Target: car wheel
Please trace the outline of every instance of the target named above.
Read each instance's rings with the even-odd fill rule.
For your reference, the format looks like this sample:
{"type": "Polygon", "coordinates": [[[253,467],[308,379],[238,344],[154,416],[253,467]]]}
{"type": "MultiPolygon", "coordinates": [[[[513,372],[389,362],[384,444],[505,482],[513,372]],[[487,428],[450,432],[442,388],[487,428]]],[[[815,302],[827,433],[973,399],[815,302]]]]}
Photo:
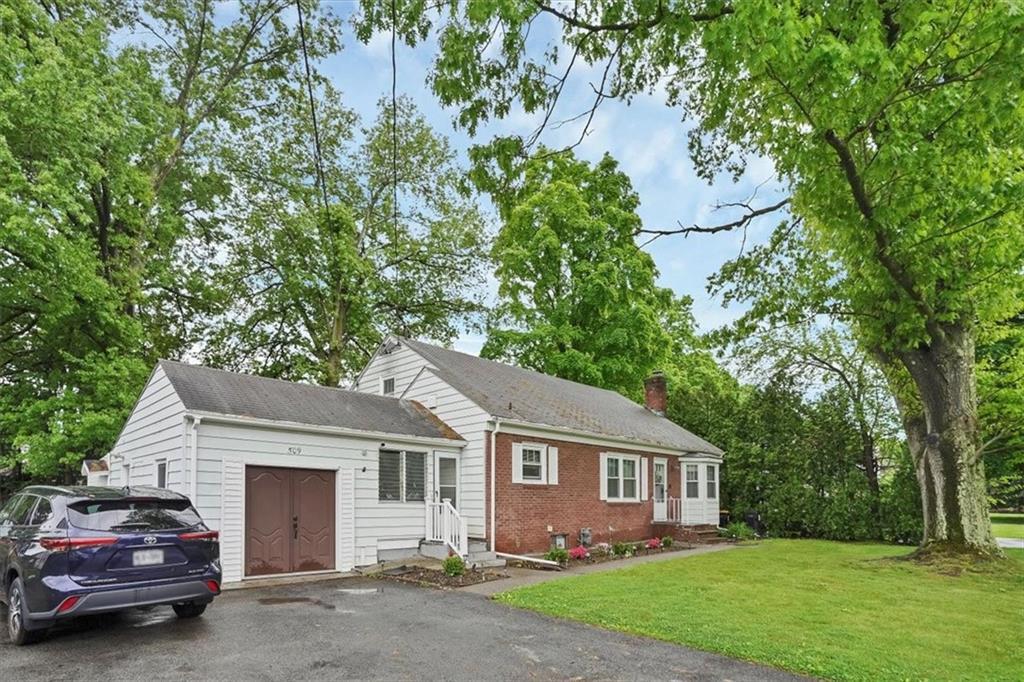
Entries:
{"type": "Polygon", "coordinates": [[[25,616],[27,612],[27,605],[25,604],[23,583],[20,578],[14,578],[8,589],[7,600],[8,606],[7,623],[9,636],[12,643],[18,646],[29,644],[41,638],[44,633],[40,631],[30,631],[25,628],[25,616]]]}
{"type": "Polygon", "coordinates": [[[207,605],[205,604],[197,604],[193,602],[186,602],[188,603],[174,604],[173,608],[178,618],[186,619],[187,618],[195,618],[200,616],[205,612],[207,605]]]}

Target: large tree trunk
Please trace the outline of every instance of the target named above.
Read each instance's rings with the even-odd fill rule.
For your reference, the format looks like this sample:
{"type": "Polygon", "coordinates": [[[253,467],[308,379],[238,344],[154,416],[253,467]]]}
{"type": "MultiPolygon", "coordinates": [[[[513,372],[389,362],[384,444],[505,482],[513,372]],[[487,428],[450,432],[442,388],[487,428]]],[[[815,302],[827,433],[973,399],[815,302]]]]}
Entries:
{"type": "Polygon", "coordinates": [[[899,354],[900,360],[909,373],[921,403],[919,411],[902,405],[903,420],[921,491],[924,523],[922,550],[995,555],[1000,553],[991,532],[978,425],[973,333],[959,326],[948,324],[930,346],[899,354]]]}

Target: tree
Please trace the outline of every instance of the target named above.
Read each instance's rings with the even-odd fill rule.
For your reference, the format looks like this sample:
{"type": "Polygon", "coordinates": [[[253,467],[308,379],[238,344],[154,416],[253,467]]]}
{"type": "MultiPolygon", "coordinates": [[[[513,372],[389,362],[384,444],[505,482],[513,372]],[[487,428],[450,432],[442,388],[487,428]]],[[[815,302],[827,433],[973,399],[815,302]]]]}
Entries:
{"type": "MultiPolygon", "coordinates": [[[[790,195],[766,206],[747,206],[739,219],[719,225],[655,230],[658,235],[742,229],[757,217],[787,206],[800,224],[782,227],[772,243],[789,242],[804,260],[822,260],[834,277],[814,280],[800,294],[774,289],[780,296],[772,300],[743,288],[742,297],[757,299],[746,326],[768,326],[822,313],[850,322],[860,343],[885,366],[898,405],[920,484],[924,523],[922,551],[998,555],[988,518],[978,421],[975,351],[979,331],[1019,310],[1022,293],[1024,167],[1021,157],[1024,117],[1016,85],[1024,42],[1024,14],[1001,0],[850,4],[756,1],[738,3],[678,1],[601,2],[565,7],[534,0],[510,0],[485,4],[450,2],[441,7],[438,56],[431,83],[444,104],[459,106],[458,120],[472,132],[481,121],[505,115],[515,103],[549,121],[570,70],[578,63],[598,66],[594,107],[609,96],[625,100],[659,86],[697,122],[690,137],[691,157],[708,180],[723,167],[739,173],[751,154],[770,158],[790,195]],[[558,49],[533,56],[526,35],[541,17],[553,21],[572,56],[559,62],[558,49]]],[[[535,136],[498,140],[475,154],[482,164],[507,171],[535,136]]],[[[425,35],[433,18],[402,2],[397,30],[409,42],[425,35]]],[[[391,24],[385,10],[365,2],[362,35],[391,24]]],[[[768,267],[745,257],[744,268],[768,267]]]]}
{"type": "Polygon", "coordinates": [[[448,142],[433,131],[407,98],[397,101],[397,145],[393,147],[391,102],[381,102],[376,121],[354,141],[358,117],[338,104],[341,96],[322,81],[323,94],[316,103],[329,209],[325,214],[320,186],[308,180],[317,176],[309,102],[302,88],[263,111],[263,120],[236,148],[228,167],[238,180],[231,222],[237,226],[224,274],[233,302],[207,344],[206,359],[212,364],[253,370],[259,373],[335,386],[358,371],[387,332],[449,340],[478,309],[485,257],[486,228],[448,142]],[[392,164],[392,149],[398,150],[397,165],[392,164]]]}
{"type": "MultiPolygon", "coordinates": [[[[222,231],[220,208],[231,187],[216,162],[234,135],[251,124],[251,108],[273,98],[279,85],[295,80],[299,43],[296,28],[281,17],[295,5],[249,1],[239,3],[237,19],[214,18],[215,3],[162,0],[150,2],[36,2],[13,0],[0,9],[0,194],[0,435],[6,452],[32,477],[76,476],[78,460],[106,454],[156,358],[180,355],[199,339],[203,322],[220,301],[207,284],[222,231]],[[124,40],[144,33],[146,40],[124,40]]],[[[337,49],[337,22],[310,10],[307,41],[313,56],[337,49]]]]}
{"type": "Polygon", "coordinates": [[[641,388],[641,380],[655,369],[664,369],[670,355],[671,338],[663,325],[668,315],[688,311],[688,301],[677,300],[669,290],[656,286],[657,271],[650,256],[637,248],[633,238],[642,223],[636,212],[639,201],[628,180],[608,154],[592,166],[568,153],[554,154],[542,151],[526,164],[523,183],[514,194],[496,196],[503,224],[493,248],[499,299],[481,355],[505,360],[549,374],[635,396],[641,388]]]}

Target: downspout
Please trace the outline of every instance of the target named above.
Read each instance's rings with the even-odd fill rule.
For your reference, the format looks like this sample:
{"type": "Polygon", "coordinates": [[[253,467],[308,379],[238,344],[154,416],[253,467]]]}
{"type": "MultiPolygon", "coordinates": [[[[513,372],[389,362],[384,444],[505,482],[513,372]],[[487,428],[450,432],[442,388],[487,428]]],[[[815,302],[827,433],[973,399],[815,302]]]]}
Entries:
{"type": "Polygon", "coordinates": [[[191,438],[191,465],[190,488],[190,499],[193,505],[197,506],[198,482],[198,453],[197,449],[198,441],[198,427],[202,418],[194,415],[192,419],[191,438]]]}
{"type": "Polygon", "coordinates": [[[494,427],[491,432],[489,480],[490,492],[490,552],[496,552],[496,502],[495,498],[496,490],[496,436],[500,428],[500,420],[494,416],[494,427]]]}

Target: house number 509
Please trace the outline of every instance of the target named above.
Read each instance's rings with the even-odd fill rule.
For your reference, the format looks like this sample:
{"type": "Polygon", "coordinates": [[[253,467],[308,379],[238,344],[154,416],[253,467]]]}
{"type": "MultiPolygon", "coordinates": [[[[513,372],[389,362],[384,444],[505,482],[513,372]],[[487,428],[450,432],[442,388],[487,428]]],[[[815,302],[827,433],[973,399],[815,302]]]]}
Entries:
{"type": "Polygon", "coordinates": [[[289,447],[288,449],[288,453],[292,455],[300,455],[302,451],[301,447],[289,447]]]}

